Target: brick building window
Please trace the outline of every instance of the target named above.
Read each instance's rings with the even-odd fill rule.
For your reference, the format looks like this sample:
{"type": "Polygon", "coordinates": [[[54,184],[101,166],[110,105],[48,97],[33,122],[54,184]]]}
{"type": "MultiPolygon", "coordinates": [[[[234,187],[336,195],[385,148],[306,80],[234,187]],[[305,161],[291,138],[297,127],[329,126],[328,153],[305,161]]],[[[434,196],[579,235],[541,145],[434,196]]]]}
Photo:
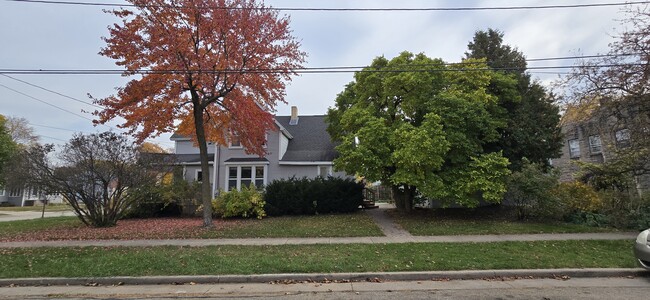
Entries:
{"type": "Polygon", "coordinates": [[[630,133],[629,129],[622,129],[615,132],[615,137],[617,145],[621,147],[625,147],[630,145],[630,133]]]}
{"type": "Polygon", "coordinates": [[[580,156],[580,145],[578,139],[568,140],[569,148],[570,158],[579,158],[580,156]]]}
{"type": "Polygon", "coordinates": [[[602,144],[601,139],[599,135],[591,135],[590,137],[589,135],[589,140],[590,152],[593,154],[598,154],[602,152],[602,144]]]}

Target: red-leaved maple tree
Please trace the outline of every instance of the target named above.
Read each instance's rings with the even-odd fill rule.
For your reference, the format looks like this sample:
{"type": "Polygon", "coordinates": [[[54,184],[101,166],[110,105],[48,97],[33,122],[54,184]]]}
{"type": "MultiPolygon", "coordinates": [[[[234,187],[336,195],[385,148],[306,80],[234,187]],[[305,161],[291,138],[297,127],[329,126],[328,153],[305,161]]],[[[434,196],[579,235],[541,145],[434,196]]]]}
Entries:
{"type": "MultiPolygon", "coordinates": [[[[95,113],[100,124],[120,116],[126,121],[119,126],[140,140],[172,131],[192,137],[199,147],[203,174],[209,174],[207,140],[224,145],[232,131],[238,135],[247,152],[264,155],[265,133],[273,128],[274,123],[272,114],[278,101],[284,102],[286,84],[305,61],[306,54],[300,50],[300,43],[292,36],[289,18],[255,0],[128,0],[134,7],[108,12],[122,19],[122,23],[109,26],[110,37],[103,38],[107,45],[100,51],[101,55],[115,59],[116,64],[125,68],[125,75],[135,77],[110,97],[94,101],[105,108],[95,113]]],[[[209,177],[205,176],[202,182],[203,226],[212,226],[211,189],[209,177]]]]}

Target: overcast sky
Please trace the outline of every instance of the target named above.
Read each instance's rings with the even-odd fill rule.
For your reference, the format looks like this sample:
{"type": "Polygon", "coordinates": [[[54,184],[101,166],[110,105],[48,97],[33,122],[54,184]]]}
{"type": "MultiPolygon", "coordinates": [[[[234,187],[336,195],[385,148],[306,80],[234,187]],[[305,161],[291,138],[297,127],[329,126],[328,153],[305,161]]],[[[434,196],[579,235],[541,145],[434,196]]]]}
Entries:
{"type": "MultiPolygon", "coordinates": [[[[444,59],[449,62],[458,62],[462,57],[475,31],[493,28],[505,33],[505,43],[516,47],[530,59],[604,53],[619,28],[619,20],[626,16],[620,12],[621,6],[606,7],[518,10],[383,12],[285,12],[291,16],[291,27],[308,55],[306,67],[355,66],[367,65],[377,56],[393,57],[404,50],[444,59]]],[[[113,17],[102,12],[102,7],[90,6],[20,3],[0,0],[0,69],[116,69],[113,61],[97,54],[103,44],[101,37],[108,35],[107,27],[116,21],[113,17]]],[[[94,107],[5,77],[0,75],[0,114],[27,118],[43,142],[60,144],[68,140],[75,131],[90,132],[109,130],[104,126],[93,127],[90,121],[94,107]],[[67,112],[43,103],[38,100],[58,106],[67,112]]],[[[409,8],[561,5],[596,3],[621,3],[621,0],[546,0],[542,1],[520,0],[464,1],[377,0],[371,1],[328,0],[270,0],[265,3],[277,7],[362,8],[409,8]]],[[[333,103],[336,96],[353,77],[351,73],[338,74],[305,74],[293,80],[287,90],[286,104],[279,105],[277,115],[288,115],[292,104],[298,106],[300,115],[324,114],[333,103]]],[[[116,87],[124,85],[128,80],[118,75],[10,75],[16,78],[89,103],[87,93],[99,98],[111,95],[116,87]]],[[[548,66],[571,65],[573,61],[530,62],[528,66],[548,66]]],[[[534,77],[548,84],[559,75],[531,72],[534,77]]],[[[173,147],[168,133],[155,140],[165,148],[173,147]]],[[[121,0],[87,0],[86,2],[123,3],[121,0]]]]}

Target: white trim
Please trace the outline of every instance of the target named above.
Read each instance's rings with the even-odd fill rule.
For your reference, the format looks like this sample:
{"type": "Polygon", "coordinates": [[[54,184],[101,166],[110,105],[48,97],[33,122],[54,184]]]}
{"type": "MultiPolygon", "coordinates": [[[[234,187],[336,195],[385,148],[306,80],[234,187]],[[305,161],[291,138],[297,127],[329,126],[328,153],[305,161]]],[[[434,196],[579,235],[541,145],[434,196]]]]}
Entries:
{"type": "Polygon", "coordinates": [[[289,141],[290,139],[285,136],[280,132],[278,134],[278,144],[279,150],[278,155],[279,153],[278,160],[281,160],[286,153],[286,152],[288,148],[289,141]]]}
{"type": "MultiPolygon", "coordinates": [[[[217,181],[218,181],[217,177],[218,173],[218,164],[213,164],[213,176],[214,180],[212,180],[212,195],[215,195],[216,191],[217,181]]],[[[215,149],[213,158],[215,163],[216,162],[219,160],[217,158],[219,150],[218,144],[215,143],[214,146],[215,149]]]]}
{"type": "Polygon", "coordinates": [[[316,165],[333,165],[333,162],[329,161],[283,161],[285,162],[281,161],[280,160],[279,165],[303,165],[307,166],[316,165]]]}
{"type": "Polygon", "coordinates": [[[4,188],[0,188],[0,196],[5,196],[6,192],[4,188]]]}
{"type": "Polygon", "coordinates": [[[189,141],[192,139],[189,137],[182,136],[180,137],[170,137],[170,140],[173,141],[189,141]]]}
{"type": "Polygon", "coordinates": [[[251,161],[249,162],[224,162],[224,165],[229,166],[235,165],[238,166],[249,166],[264,165],[268,165],[271,163],[268,161],[251,161]]]}
{"type": "MultiPolygon", "coordinates": [[[[177,165],[186,166],[194,166],[199,165],[200,167],[201,163],[202,162],[182,162],[177,165]]],[[[213,162],[209,161],[208,163],[209,165],[213,165],[213,162]]]]}
{"type": "Polygon", "coordinates": [[[321,176],[320,171],[321,167],[326,167],[327,169],[327,176],[332,176],[333,174],[333,170],[332,165],[317,165],[316,168],[316,176],[321,176]]]}
{"type": "Polygon", "coordinates": [[[233,178],[233,180],[236,180],[236,189],[239,190],[241,189],[241,183],[242,179],[241,175],[242,171],[242,167],[251,167],[251,178],[244,178],[244,180],[251,180],[251,183],[255,184],[256,177],[255,176],[255,172],[256,168],[263,168],[263,185],[266,186],[268,179],[268,165],[255,164],[257,165],[230,165],[225,168],[226,172],[224,180],[224,190],[227,191],[229,190],[229,181],[231,180],[230,175],[230,168],[236,168],[236,178],[233,178]]]}
{"type": "Polygon", "coordinates": [[[281,132],[289,139],[293,139],[293,137],[288,130],[279,123],[275,118],[274,116],[274,120],[277,126],[279,127],[280,131],[281,132]]]}

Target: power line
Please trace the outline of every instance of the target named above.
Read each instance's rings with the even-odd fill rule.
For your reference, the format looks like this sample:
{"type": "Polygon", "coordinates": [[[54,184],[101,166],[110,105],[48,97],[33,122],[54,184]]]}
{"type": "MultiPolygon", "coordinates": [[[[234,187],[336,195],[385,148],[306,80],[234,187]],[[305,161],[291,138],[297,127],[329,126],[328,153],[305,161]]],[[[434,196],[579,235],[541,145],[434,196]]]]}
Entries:
{"type": "Polygon", "coordinates": [[[63,128],[51,126],[45,125],[36,124],[29,122],[30,125],[40,127],[53,129],[66,131],[73,132],[88,133],[92,133],[92,132],[76,130],[63,128]]]}
{"type": "Polygon", "coordinates": [[[59,141],[65,142],[67,143],[68,141],[61,139],[49,136],[39,134],[38,136],[41,137],[47,138],[59,141]]]}
{"type": "MultiPolygon", "coordinates": [[[[0,69],[0,74],[59,75],[121,75],[127,72],[134,75],[163,74],[182,74],[195,73],[213,74],[220,73],[241,74],[250,73],[257,74],[284,73],[311,74],[344,73],[393,73],[416,72],[469,72],[494,70],[499,71],[513,71],[523,69],[518,67],[451,68],[441,69],[406,69],[409,67],[420,67],[443,66],[443,64],[431,64],[429,65],[405,65],[373,68],[372,66],[364,67],[341,67],[319,68],[277,69],[244,69],[240,70],[226,69],[211,69],[179,70],[171,69],[162,70],[144,69],[131,70],[127,71],[112,69],[0,69]]],[[[581,68],[597,68],[641,66],[646,65],[641,63],[624,63],[620,64],[594,64],[580,65],[581,68]]],[[[524,68],[528,70],[571,69],[577,67],[573,65],[561,65],[559,66],[531,66],[524,68]]],[[[471,65],[476,65],[479,63],[464,63],[471,65]]],[[[453,66],[458,64],[448,64],[453,66]]]]}
{"type": "MultiPolygon", "coordinates": [[[[46,128],[59,130],[72,132],[79,133],[90,134],[94,134],[94,132],[76,130],[51,126],[38,124],[27,122],[32,126],[34,126],[46,128]]],[[[167,141],[158,141],[151,139],[146,139],[151,142],[157,143],[174,144],[173,142],[167,141]]]]}
{"type": "Polygon", "coordinates": [[[45,101],[19,91],[9,87],[3,84],[0,84],[0,86],[1,86],[9,90],[34,100],[50,106],[70,114],[72,114],[79,117],[87,120],[92,121],[93,120],[84,116],[71,111],[45,101]]]}
{"type": "MultiPolygon", "coordinates": [[[[289,11],[320,12],[386,12],[390,11],[403,12],[442,11],[485,11],[508,10],[558,9],[604,7],[635,5],[648,4],[650,1],[631,1],[627,2],[614,2],[600,3],[578,4],[556,5],[518,6],[473,7],[439,7],[417,8],[324,8],[302,7],[235,7],[213,6],[205,6],[195,7],[198,9],[217,9],[240,10],[266,10],[289,11]]],[[[35,0],[6,0],[5,1],[14,2],[65,5],[95,6],[108,7],[137,7],[137,5],[131,4],[105,3],[99,3],[76,1],[57,1],[35,0]]],[[[157,8],[183,8],[175,5],[144,5],[144,7],[157,8]]]]}
{"type": "MultiPolygon", "coordinates": [[[[187,70],[158,70],[144,69],[132,70],[108,69],[0,69],[0,75],[34,86],[70,99],[100,108],[103,108],[76,98],[61,94],[7,75],[5,74],[29,74],[78,75],[104,75],[123,74],[129,72],[136,74],[154,74],[187,73],[187,70]]],[[[302,73],[334,73],[363,71],[368,72],[373,70],[362,70],[373,66],[332,66],[328,67],[305,67],[290,69],[269,69],[253,68],[241,70],[228,69],[212,70],[192,70],[191,72],[213,73],[217,72],[226,73],[287,73],[291,72],[302,73]]],[[[587,59],[611,57],[619,57],[641,55],[638,53],[624,53],[622,54],[604,54],[538,58],[534,58],[526,59],[526,62],[587,59]]],[[[442,63],[407,65],[402,66],[407,67],[451,66],[473,65],[478,64],[474,62],[460,62],[454,63],[440,62],[442,63]]],[[[573,66],[546,67],[544,66],[534,67],[529,67],[525,69],[548,68],[570,68],[573,66]]],[[[517,68],[512,68],[500,68],[504,70],[517,68]]],[[[488,60],[487,64],[491,64],[488,60]]],[[[454,71],[450,69],[446,71],[454,71]]]]}
{"type": "Polygon", "coordinates": [[[102,107],[89,102],[84,101],[55,91],[46,88],[17,78],[4,74],[0,74],[1,75],[3,76],[22,83],[26,84],[30,86],[35,87],[60,96],[78,102],[98,108],[102,109],[102,107]]]}
{"type": "MultiPolygon", "coordinates": [[[[3,84],[0,84],[0,86],[19,94],[34,100],[55,108],[65,112],[76,116],[90,121],[92,122],[93,120],[84,116],[66,109],[43,100],[37,98],[9,87],[3,84]]],[[[113,130],[115,130],[114,128],[110,126],[105,124],[100,124],[102,125],[109,128],[113,130]]]]}

